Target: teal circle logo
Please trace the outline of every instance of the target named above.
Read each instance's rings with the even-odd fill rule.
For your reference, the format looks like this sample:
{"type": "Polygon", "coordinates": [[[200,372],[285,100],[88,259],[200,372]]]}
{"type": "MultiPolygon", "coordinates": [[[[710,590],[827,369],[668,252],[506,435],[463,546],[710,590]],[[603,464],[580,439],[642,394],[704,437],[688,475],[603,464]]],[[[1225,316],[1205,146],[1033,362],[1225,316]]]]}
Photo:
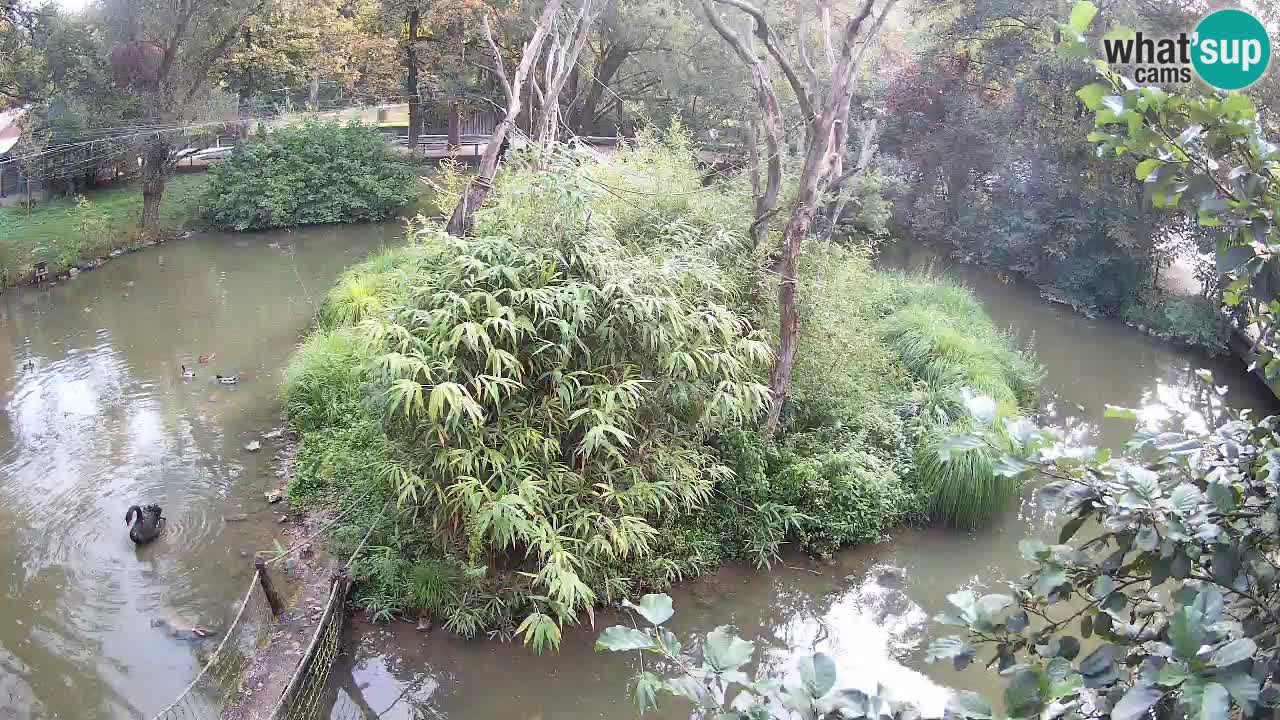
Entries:
{"type": "Polygon", "coordinates": [[[1245,88],[1257,81],[1268,67],[1272,52],[1270,40],[1263,24],[1247,12],[1232,9],[1212,12],[1197,25],[1192,54],[1193,65],[1200,78],[1210,85],[1223,90],[1237,90],[1245,88]]]}

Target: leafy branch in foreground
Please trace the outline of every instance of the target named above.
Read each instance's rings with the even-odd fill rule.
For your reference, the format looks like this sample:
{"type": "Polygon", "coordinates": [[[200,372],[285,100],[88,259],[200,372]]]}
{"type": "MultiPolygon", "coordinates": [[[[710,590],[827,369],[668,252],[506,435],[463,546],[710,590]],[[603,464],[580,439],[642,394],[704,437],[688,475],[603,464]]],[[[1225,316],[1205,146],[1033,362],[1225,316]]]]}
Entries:
{"type": "MultiPolygon", "coordinates": [[[[930,647],[931,660],[951,660],[959,670],[976,660],[982,648],[993,651],[987,661],[1009,679],[1003,700],[1009,717],[1109,717],[1115,720],[1136,720],[1154,712],[1157,717],[1224,718],[1235,708],[1248,718],[1280,706],[1276,636],[1280,590],[1277,579],[1280,544],[1280,441],[1274,417],[1255,423],[1246,412],[1237,413],[1213,432],[1139,430],[1119,457],[1095,448],[1066,448],[1059,433],[1013,422],[998,436],[989,424],[955,445],[966,448],[1014,437],[1017,451],[1004,457],[1001,466],[1011,473],[1043,473],[1054,479],[1041,494],[1042,503],[1067,518],[1054,545],[1023,539],[1019,548],[1034,568],[1011,586],[1011,593],[980,596],[966,590],[947,597],[953,609],[936,619],[964,633],[935,640],[930,647]],[[1091,536],[1078,539],[1086,527],[1091,536]]],[[[989,707],[971,696],[964,717],[995,718],[989,707]]],[[[1109,406],[1107,417],[1135,419],[1135,411],[1109,406]]],[[[1200,370],[1202,381],[1212,384],[1212,374],[1200,370]]]]}
{"type": "Polygon", "coordinates": [[[650,625],[642,629],[618,625],[607,628],[596,642],[597,651],[635,651],[642,657],[641,670],[634,680],[633,695],[641,713],[656,708],[659,691],[687,699],[693,706],[695,718],[713,718],[717,720],[764,720],[795,717],[810,719],[827,718],[912,720],[921,716],[916,710],[893,700],[882,686],[873,695],[856,689],[836,689],[836,666],[832,658],[820,652],[798,660],[799,682],[785,682],[758,671],[753,679],[742,670],[754,661],[755,644],[738,636],[732,626],[722,625],[709,632],[703,644],[700,664],[684,653],[684,646],[671,631],[662,626],[675,614],[671,598],[664,594],[648,594],[637,604],[623,603],[650,625]],[[642,667],[645,654],[676,671],[674,677],[664,679],[642,667]]]}
{"type": "MultiPolygon", "coordinates": [[[[1205,231],[1217,237],[1217,268],[1225,277],[1224,301],[1235,310],[1237,324],[1253,331],[1257,361],[1270,380],[1280,374],[1280,358],[1275,337],[1276,293],[1280,286],[1280,241],[1277,237],[1275,219],[1280,210],[1280,147],[1270,141],[1252,99],[1243,93],[1176,93],[1152,86],[1141,87],[1099,59],[1092,59],[1084,35],[1097,11],[1090,2],[1078,3],[1068,24],[1063,26],[1066,52],[1090,59],[1100,79],[1075,93],[1095,117],[1095,130],[1087,135],[1100,157],[1108,154],[1129,155],[1138,160],[1134,175],[1143,183],[1144,195],[1155,208],[1181,208],[1205,231]]],[[[1130,32],[1119,28],[1111,34],[1130,32]]]]}

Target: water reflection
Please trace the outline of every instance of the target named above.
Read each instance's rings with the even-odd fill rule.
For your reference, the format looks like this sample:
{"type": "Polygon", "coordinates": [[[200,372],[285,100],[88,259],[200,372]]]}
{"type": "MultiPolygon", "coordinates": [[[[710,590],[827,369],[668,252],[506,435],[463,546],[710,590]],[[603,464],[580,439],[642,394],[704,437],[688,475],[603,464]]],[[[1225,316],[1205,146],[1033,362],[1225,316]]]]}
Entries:
{"type": "Polygon", "coordinates": [[[101,269],[49,289],[9,292],[0,297],[0,571],[6,590],[0,602],[0,705],[4,718],[114,719],[150,716],[174,698],[195,674],[198,648],[172,638],[150,621],[174,611],[196,623],[216,628],[226,622],[251,571],[241,552],[267,546],[279,528],[262,509],[262,491],[277,482],[269,470],[270,453],[246,454],[242,445],[277,424],[276,374],[314,314],[314,302],[342,268],[400,233],[396,225],[374,228],[350,227],[238,238],[209,234],[117,259],[101,269]],[[153,545],[138,549],[127,539],[124,512],[134,502],[160,503],[169,519],[165,535],[153,545]],[[179,367],[215,350],[218,358],[190,382],[180,378],[179,367]],[[239,370],[245,382],[227,389],[212,382],[212,373],[239,370]],[[250,521],[228,525],[223,517],[249,512],[250,521]]]}

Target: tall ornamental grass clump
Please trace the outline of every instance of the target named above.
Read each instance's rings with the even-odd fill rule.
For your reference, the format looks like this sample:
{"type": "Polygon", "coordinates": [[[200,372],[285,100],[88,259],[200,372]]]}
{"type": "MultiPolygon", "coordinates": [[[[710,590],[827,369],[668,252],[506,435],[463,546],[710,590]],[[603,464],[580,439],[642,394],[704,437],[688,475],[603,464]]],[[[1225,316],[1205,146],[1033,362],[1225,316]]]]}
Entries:
{"type": "Polygon", "coordinates": [[[413,192],[413,174],[375,128],[354,123],[346,125],[309,121],[301,125],[270,129],[262,125],[250,140],[236,149],[228,160],[210,169],[207,200],[211,222],[219,228],[238,231],[259,230],[306,225],[376,221],[391,217],[410,200],[413,192]]]}
{"type": "MultiPolygon", "coordinates": [[[[726,463],[738,474],[719,505],[725,543],[738,556],[766,565],[786,540],[797,540],[812,553],[827,554],[846,544],[873,541],[901,523],[935,518],[964,527],[976,526],[1014,500],[1021,484],[995,474],[989,458],[979,449],[943,458],[940,438],[967,415],[964,396],[982,391],[1001,400],[1002,417],[1016,417],[1032,399],[1041,371],[1027,354],[1017,350],[1012,338],[996,330],[971,291],[938,278],[873,270],[868,249],[857,244],[811,243],[802,258],[799,308],[803,327],[792,386],[780,434],[769,440],[751,431],[722,439],[726,463]]],[[[775,316],[771,291],[760,315],[767,321],[775,316]]]]}
{"type": "Polygon", "coordinates": [[[884,335],[898,360],[919,384],[921,425],[926,430],[916,454],[917,479],[933,517],[963,528],[975,528],[1015,500],[1021,488],[1021,480],[996,472],[989,450],[975,447],[951,454],[944,446],[944,437],[959,431],[970,415],[964,398],[976,393],[992,399],[994,417],[1015,420],[1031,401],[1043,372],[1026,353],[1017,350],[1011,338],[996,329],[969,290],[937,279],[902,278],[902,296],[905,301],[901,309],[887,316],[882,325],[884,335]]]}

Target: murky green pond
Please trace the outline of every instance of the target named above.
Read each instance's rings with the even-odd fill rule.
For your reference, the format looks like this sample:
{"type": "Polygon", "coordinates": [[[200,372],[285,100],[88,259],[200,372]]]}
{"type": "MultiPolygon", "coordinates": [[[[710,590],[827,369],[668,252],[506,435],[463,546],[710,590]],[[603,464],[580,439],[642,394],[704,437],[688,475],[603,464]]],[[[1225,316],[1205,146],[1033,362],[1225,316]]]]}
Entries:
{"type": "MultiPolygon", "coordinates": [[[[900,697],[916,700],[934,714],[941,714],[949,688],[970,688],[998,696],[990,676],[975,668],[965,672],[923,662],[934,628],[929,618],[943,609],[946,594],[962,587],[998,588],[1002,580],[1026,571],[1017,549],[1018,539],[1047,531],[1055,519],[1039,509],[1036,487],[1028,487],[1020,503],[978,534],[933,529],[903,529],[883,544],[846,549],[827,565],[790,555],[768,572],[732,566],[672,592],[677,612],[672,627],[681,637],[703,635],[717,624],[732,622],[761,648],[762,661],[786,672],[794,668],[790,648],[818,648],[836,657],[842,683],[855,686],[885,685],[900,697]]],[[[567,632],[560,653],[538,656],[516,646],[486,641],[464,642],[436,630],[424,635],[405,622],[382,627],[355,621],[349,650],[336,669],[330,692],[333,719],[492,718],[535,720],[636,717],[625,695],[627,682],[636,669],[629,657],[592,652],[596,632],[618,619],[598,613],[596,631],[584,626],[567,632]]],[[[1192,422],[1211,423],[1223,410],[1223,398],[1202,391],[1193,371],[1204,366],[1231,389],[1224,402],[1269,413],[1276,411],[1276,399],[1233,358],[1212,358],[1156,341],[1112,320],[1091,320],[1041,300],[1033,288],[999,283],[983,273],[936,264],[934,268],[974,288],[999,326],[1010,328],[1021,343],[1032,345],[1048,373],[1039,407],[1043,420],[1066,426],[1090,441],[1116,447],[1128,436],[1129,424],[1101,420],[1105,403],[1142,407],[1145,421],[1160,421],[1172,413],[1189,414],[1192,422]]],[[[911,269],[933,264],[933,254],[898,249],[887,252],[882,265],[911,269]]],[[[668,700],[664,718],[688,718],[688,710],[668,700]]]]}
{"type": "MultiPolygon", "coordinates": [[[[251,454],[243,446],[279,424],[276,394],[280,370],[338,271],[401,234],[393,223],[243,236],[205,234],[125,257],[54,288],[0,294],[0,491],[0,718],[148,719],[182,690],[195,674],[203,646],[172,638],[150,621],[175,613],[216,630],[228,621],[251,570],[245,554],[271,545],[281,528],[261,497],[279,482],[269,470],[270,446],[251,454]],[[161,541],[138,550],[127,538],[123,512],[136,501],[161,504],[171,524],[161,541]],[[213,373],[240,373],[241,384],[227,388],[212,382],[213,373]],[[197,378],[182,380],[181,364],[197,364],[197,378]]],[[[838,658],[842,679],[854,685],[881,683],[939,709],[949,687],[989,688],[982,672],[957,673],[922,662],[934,615],[947,593],[961,586],[992,585],[1023,570],[1015,542],[1053,522],[1037,509],[1036,490],[1029,487],[1021,503],[988,529],[972,535],[934,529],[901,531],[885,544],[850,549],[824,565],[793,555],[767,573],[734,566],[676,590],[676,631],[693,636],[730,621],[765,647],[764,662],[789,669],[788,648],[821,648],[838,658]]],[[[406,622],[377,627],[356,621],[328,692],[334,718],[629,718],[635,715],[624,694],[632,659],[592,652],[596,631],[586,626],[568,631],[560,653],[537,656],[517,646],[487,641],[464,642],[437,630],[423,634],[406,622]]],[[[1041,410],[1046,417],[1111,445],[1125,437],[1125,426],[1100,421],[1104,402],[1143,406],[1152,420],[1170,409],[1212,417],[1223,400],[1196,391],[1193,369],[1208,366],[1233,389],[1225,401],[1271,411],[1274,399],[1232,359],[1216,361],[1157,342],[1112,321],[1087,319],[1041,301],[1032,290],[995,283],[979,273],[955,273],[978,291],[996,320],[1033,346],[1048,370],[1041,410]]],[[[903,255],[892,264],[913,266],[921,259],[903,255]]],[[[675,706],[664,717],[688,717],[675,706]]],[[[598,628],[616,620],[602,613],[598,628]]]]}
{"type": "Polygon", "coordinates": [[[21,720],[151,718],[193,679],[202,646],[174,639],[150,621],[175,614],[215,630],[229,621],[252,569],[242,553],[270,547],[280,527],[262,497],[279,483],[269,470],[270,448],[251,454],[243,446],[278,425],[278,374],[338,271],[400,235],[403,228],[393,223],[249,235],[203,234],[116,259],[104,267],[48,289],[27,289],[0,294],[0,580],[0,718],[21,720]],[[136,549],[127,537],[125,509],[132,504],[160,503],[170,524],[155,544],[136,549]],[[238,386],[216,385],[213,374],[240,374],[238,386]],[[182,379],[181,364],[197,366],[195,379],[182,379]]]}

